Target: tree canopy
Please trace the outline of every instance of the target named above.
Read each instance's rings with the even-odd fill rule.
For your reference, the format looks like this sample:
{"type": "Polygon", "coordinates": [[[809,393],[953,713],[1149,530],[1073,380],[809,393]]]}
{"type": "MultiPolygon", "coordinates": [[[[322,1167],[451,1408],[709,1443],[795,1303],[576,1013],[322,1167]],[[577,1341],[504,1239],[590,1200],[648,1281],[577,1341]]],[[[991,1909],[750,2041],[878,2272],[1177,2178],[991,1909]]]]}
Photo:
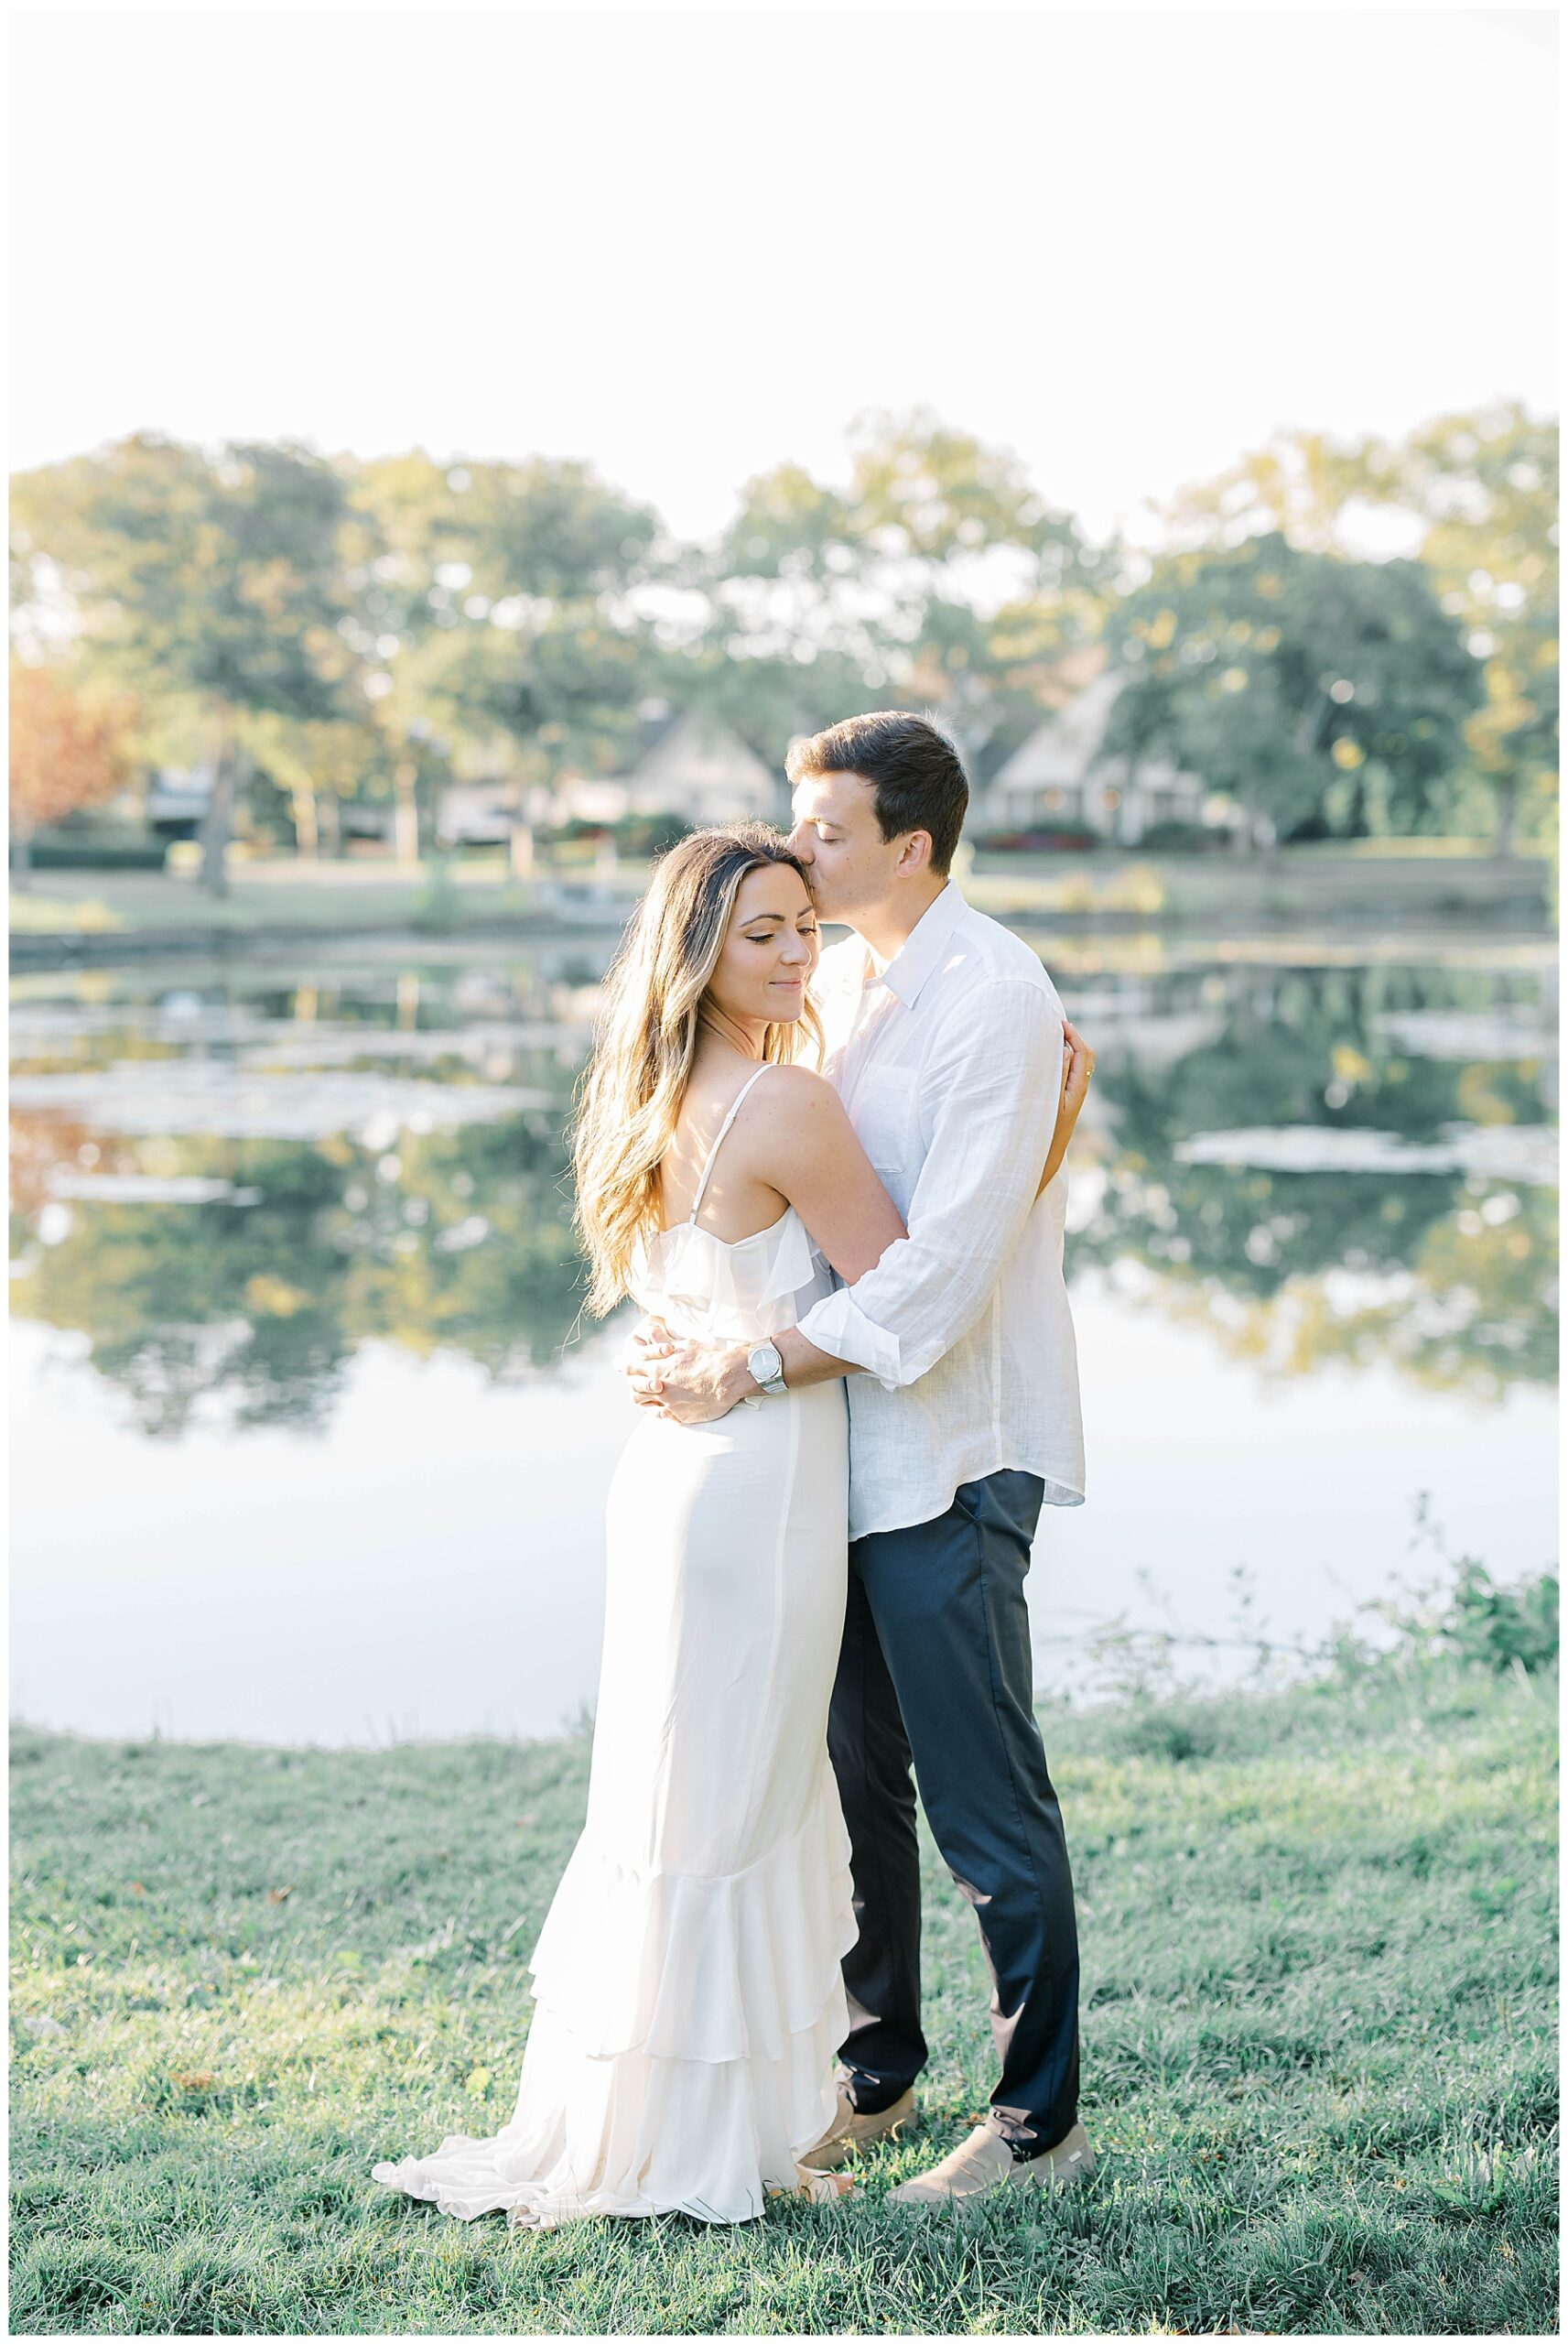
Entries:
{"type": "Polygon", "coordinates": [[[1418,830],[1442,780],[1463,754],[1465,722],[1482,699],[1481,675],[1421,564],[1400,559],[1374,564],[1300,550],[1274,533],[1210,552],[1184,552],[1156,563],[1149,581],[1117,605],[1108,629],[1129,679],[1112,714],[1112,743],[1138,756],[1155,750],[1271,819],[1283,833],[1363,831],[1375,809],[1382,830],[1418,830]]]}
{"type": "Polygon", "coordinates": [[[1549,426],[1511,407],[1440,419],[1399,442],[1288,434],[1172,504],[1154,555],[1092,544],[1011,455],[923,411],[859,420],[840,482],[785,461],[746,483],[730,525],[709,543],[677,542],[652,510],[578,461],[439,461],[420,449],[368,461],[254,442],[206,450],[145,433],[13,483],[14,621],[22,658],[136,690],[146,737],[198,741],[238,787],[245,760],[281,790],[301,844],[314,848],[319,801],[406,795],[436,773],[535,787],[626,769],[650,711],[686,705],[713,710],[776,766],[792,735],[873,705],[926,708],[950,727],[981,781],[1081,677],[1086,648],[1102,641],[1126,677],[1109,747],[1168,756],[1294,836],[1464,827],[1489,808],[1501,843],[1540,835],[1553,799],[1557,723],[1555,440],[1549,426]],[[1403,550],[1374,558],[1364,540],[1373,523],[1404,532],[1403,550]]]}
{"type": "Polygon", "coordinates": [[[31,666],[14,657],[10,662],[9,776],[11,819],[25,863],[26,842],[35,829],[112,799],[130,778],[139,709],[134,696],[90,679],[85,681],[66,668],[31,666]]]}
{"type": "Polygon", "coordinates": [[[1344,441],[1307,431],[1282,434],[1214,481],[1188,490],[1163,516],[1174,548],[1217,550],[1275,530],[1295,547],[1350,560],[1368,534],[1390,523],[1402,527],[1441,603],[1482,667],[1483,692],[1465,721],[1463,758],[1454,771],[1456,785],[1468,781],[1491,800],[1499,845],[1509,847],[1520,822],[1533,838],[1548,836],[1555,817],[1559,717],[1559,446],[1555,420],[1533,418],[1516,401],[1481,410],[1441,416],[1399,442],[1370,435],[1344,441]]]}

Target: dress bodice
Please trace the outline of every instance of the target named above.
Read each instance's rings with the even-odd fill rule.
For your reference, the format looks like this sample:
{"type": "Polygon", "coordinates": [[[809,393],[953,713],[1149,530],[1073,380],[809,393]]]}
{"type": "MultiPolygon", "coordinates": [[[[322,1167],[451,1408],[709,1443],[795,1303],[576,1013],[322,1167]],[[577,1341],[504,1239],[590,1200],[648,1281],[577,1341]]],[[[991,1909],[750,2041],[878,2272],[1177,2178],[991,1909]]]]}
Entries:
{"type": "Polygon", "coordinates": [[[645,1313],[662,1318],[674,1333],[693,1339],[725,1343],[762,1340],[794,1324],[813,1303],[831,1289],[831,1274],[793,1206],[776,1222],[749,1237],[730,1243],[690,1221],[659,1232],[637,1249],[628,1283],[631,1295],[645,1313]]]}
{"type": "Polygon", "coordinates": [[[768,1070],[764,1064],[747,1080],[732,1102],[704,1162],[688,1220],[638,1242],[627,1288],[646,1314],[662,1318],[674,1333],[692,1339],[724,1343],[758,1341],[788,1327],[832,1286],[831,1273],[792,1205],[776,1221],[741,1240],[725,1241],[699,1226],[697,1218],[720,1147],[748,1094],[768,1070]]]}

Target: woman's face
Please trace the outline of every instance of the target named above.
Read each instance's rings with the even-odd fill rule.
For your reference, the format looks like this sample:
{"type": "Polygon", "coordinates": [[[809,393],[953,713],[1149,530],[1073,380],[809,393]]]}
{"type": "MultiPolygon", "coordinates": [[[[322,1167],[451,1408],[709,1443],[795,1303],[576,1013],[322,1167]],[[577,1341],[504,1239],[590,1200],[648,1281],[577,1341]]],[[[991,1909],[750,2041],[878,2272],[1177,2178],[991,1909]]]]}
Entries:
{"type": "Polygon", "coordinates": [[[800,874],[790,865],[769,863],[750,872],[741,883],[721,951],[708,987],[708,997],[726,1015],[749,1022],[794,1023],[803,1015],[807,983],[820,956],[815,905],[800,874]]]}

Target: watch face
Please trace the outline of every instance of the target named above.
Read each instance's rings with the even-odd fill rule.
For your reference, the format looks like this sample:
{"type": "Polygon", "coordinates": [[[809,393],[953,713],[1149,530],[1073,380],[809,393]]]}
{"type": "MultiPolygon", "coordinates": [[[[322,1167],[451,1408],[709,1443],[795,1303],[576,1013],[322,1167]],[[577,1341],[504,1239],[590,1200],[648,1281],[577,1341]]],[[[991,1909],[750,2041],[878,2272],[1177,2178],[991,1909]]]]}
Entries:
{"type": "Polygon", "coordinates": [[[749,1357],[748,1365],[758,1383],[765,1383],[778,1377],[782,1372],[782,1359],[775,1346],[768,1341],[754,1347],[749,1357]]]}

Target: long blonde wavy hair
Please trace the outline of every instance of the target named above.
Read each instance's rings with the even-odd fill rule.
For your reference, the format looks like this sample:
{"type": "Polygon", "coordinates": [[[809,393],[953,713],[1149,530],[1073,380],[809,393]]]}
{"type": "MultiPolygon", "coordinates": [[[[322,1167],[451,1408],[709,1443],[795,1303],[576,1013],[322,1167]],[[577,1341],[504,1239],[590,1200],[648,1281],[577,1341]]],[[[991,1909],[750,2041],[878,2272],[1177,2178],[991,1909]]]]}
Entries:
{"type": "MultiPolygon", "coordinates": [[[[722,949],[740,886],[749,873],[771,863],[789,865],[809,884],[808,873],[781,834],[761,823],[695,831],[662,856],[606,975],[604,1006],[596,1043],[580,1084],[571,1138],[577,1196],[575,1226],[592,1273],[587,1308],[602,1317],[622,1297],[638,1240],[660,1226],[659,1167],[672,1143],[695,1058],[702,1000],[722,949]]],[[[788,1062],[808,1044],[820,1055],[823,1029],[808,994],[801,1020],[770,1024],[763,1032],[763,1060],[788,1062]]]]}

